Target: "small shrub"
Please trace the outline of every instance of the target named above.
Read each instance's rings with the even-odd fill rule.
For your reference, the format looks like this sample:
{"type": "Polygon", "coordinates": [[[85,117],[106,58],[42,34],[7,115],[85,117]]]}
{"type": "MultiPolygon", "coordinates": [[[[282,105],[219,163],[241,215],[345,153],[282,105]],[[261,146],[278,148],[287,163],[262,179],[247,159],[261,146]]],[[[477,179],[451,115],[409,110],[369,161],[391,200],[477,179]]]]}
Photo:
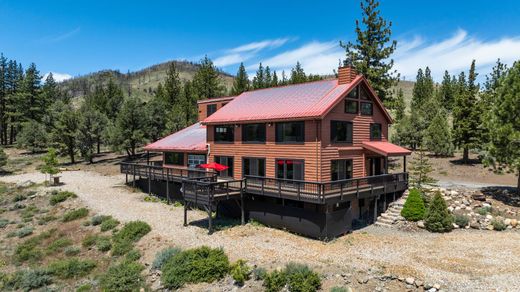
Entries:
{"type": "Polygon", "coordinates": [[[50,253],[54,253],[62,250],[66,247],[72,245],[72,240],[67,238],[59,238],[54,241],[47,247],[47,251],[50,253]]]}
{"type": "Polygon", "coordinates": [[[28,261],[35,262],[41,259],[43,255],[42,250],[38,246],[42,241],[44,239],[51,237],[56,230],[55,228],[51,230],[47,231],[27,240],[20,244],[16,247],[14,255],[17,262],[23,262],[28,261]]]}
{"type": "Polygon", "coordinates": [[[465,215],[461,214],[458,214],[454,215],[454,223],[459,226],[462,227],[466,227],[469,223],[469,217],[465,215]]]}
{"type": "Polygon", "coordinates": [[[69,198],[76,198],[77,196],[77,195],[71,192],[67,191],[59,191],[61,192],[53,193],[55,192],[52,193],[49,201],[50,205],[54,205],[53,206],[57,204],[65,201],[69,198]]]}
{"type": "Polygon", "coordinates": [[[106,220],[110,218],[111,218],[111,216],[103,215],[96,215],[91,218],[91,224],[94,226],[100,225],[102,223],[106,220]]]}
{"type": "Polygon", "coordinates": [[[254,280],[260,281],[258,280],[264,280],[264,279],[267,274],[267,272],[265,268],[261,267],[255,267],[252,272],[254,280]]]}
{"type": "Polygon", "coordinates": [[[72,259],[59,260],[51,263],[48,267],[48,271],[52,274],[56,276],[64,279],[81,277],[89,274],[96,266],[95,261],[91,260],[82,260],[75,258],[70,258],[72,259]]]}
{"type": "Polygon", "coordinates": [[[9,220],[2,218],[0,218],[0,228],[3,228],[9,224],[9,220]]]}
{"type": "Polygon", "coordinates": [[[330,292],[346,292],[350,291],[346,288],[344,287],[334,286],[336,287],[332,287],[330,290],[330,292]]]}
{"type": "Polygon", "coordinates": [[[418,221],[423,219],[425,214],[425,207],[424,202],[421,196],[421,192],[417,189],[411,189],[409,193],[408,197],[401,211],[401,215],[408,221],[418,221]]]}
{"type": "Polygon", "coordinates": [[[186,250],[178,253],[165,263],[162,270],[162,282],[165,287],[172,289],[177,289],[188,283],[196,283],[205,282],[209,283],[222,278],[229,272],[229,261],[226,255],[222,249],[213,249],[205,246],[199,248],[186,250]]]}
{"type": "Polygon", "coordinates": [[[31,291],[43,287],[52,283],[52,278],[47,271],[38,269],[36,270],[27,270],[19,271],[15,272],[11,279],[8,279],[6,285],[8,288],[26,291],[31,291]]]}
{"type": "Polygon", "coordinates": [[[74,256],[78,255],[81,251],[81,249],[79,247],[75,246],[70,246],[64,249],[64,254],[67,256],[74,256]]]}
{"type": "Polygon", "coordinates": [[[96,246],[99,251],[104,252],[109,251],[112,247],[112,243],[110,237],[106,236],[98,236],[96,239],[96,246]]]}
{"type": "Polygon", "coordinates": [[[502,231],[506,229],[507,227],[503,220],[500,220],[495,218],[491,221],[491,225],[492,225],[494,230],[498,231],[502,231]]]}
{"type": "Polygon", "coordinates": [[[308,266],[300,264],[290,263],[285,267],[285,272],[287,276],[287,282],[289,289],[289,291],[294,292],[317,291],[321,286],[321,280],[319,275],[315,272],[311,270],[308,266]]]}
{"type": "Polygon", "coordinates": [[[89,234],[83,239],[82,244],[85,247],[90,247],[96,244],[96,242],[98,238],[98,236],[94,234],[89,234]]]}
{"type": "Polygon", "coordinates": [[[161,270],[165,263],[171,258],[178,253],[181,252],[181,249],[176,247],[170,247],[162,250],[156,253],[155,259],[152,264],[152,269],[154,269],[161,270]]]}
{"type": "Polygon", "coordinates": [[[424,222],[425,224],[425,228],[431,232],[448,232],[452,230],[453,226],[453,216],[450,214],[445,201],[442,197],[441,192],[436,192],[426,214],[424,222]]]}
{"type": "Polygon", "coordinates": [[[251,273],[251,269],[247,264],[245,260],[240,259],[231,266],[230,273],[236,284],[240,286],[244,285],[245,281],[249,280],[250,278],[251,273]]]}
{"type": "Polygon", "coordinates": [[[477,208],[477,213],[482,216],[484,216],[491,212],[491,207],[487,206],[486,207],[482,207],[478,209],[477,208]]]}
{"type": "Polygon", "coordinates": [[[113,218],[108,218],[102,222],[100,226],[100,230],[103,232],[113,229],[120,223],[119,221],[113,218]]]}
{"type": "Polygon", "coordinates": [[[92,284],[88,283],[84,284],[83,284],[79,286],[76,290],[76,292],[88,292],[93,290],[94,286],[92,284]]]}
{"type": "Polygon", "coordinates": [[[134,221],[126,224],[124,226],[119,232],[115,233],[113,239],[114,239],[112,253],[113,255],[118,256],[123,255],[130,251],[133,247],[133,243],[137,241],[149,232],[151,231],[151,227],[147,223],[140,221],[134,221]]]}
{"type": "Polygon", "coordinates": [[[275,270],[271,272],[266,274],[264,278],[263,286],[265,287],[266,291],[267,292],[277,292],[282,290],[285,286],[287,282],[287,276],[284,271],[281,271],[275,270]]]}
{"type": "Polygon", "coordinates": [[[125,259],[128,261],[136,261],[140,259],[141,257],[141,255],[139,251],[134,249],[132,250],[126,254],[125,259]]]}
{"type": "Polygon", "coordinates": [[[136,262],[124,261],[119,264],[113,266],[109,268],[107,272],[101,277],[100,284],[103,291],[134,291],[138,290],[142,285],[144,281],[141,272],[144,268],[142,265],[136,262]]]}
{"type": "Polygon", "coordinates": [[[18,202],[28,199],[26,198],[28,197],[23,194],[16,194],[13,199],[13,202],[18,202]]]}
{"type": "Polygon", "coordinates": [[[17,237],[22,238],[28,236],[32,234],[34,229],[32,228],[34,227],[26,226],[16,231],[16,236],[19,236],[17,237]]]}
{"type": "Polygon", "coordinates": [[[81,208],[79,209],[73,210],[66,213],[63,217],[63,222],[68,222],[82,218],[86,217],[88,214],[89,210],[85,208],[81,208]]]}
{"type": "Polygon", "coordinates": [[[45,225],[50,222],[58,219],[57,218],[57,217],[51,215],[47,215],[42,217],[38,220],[38,224],[41,225],[45,225]]]}

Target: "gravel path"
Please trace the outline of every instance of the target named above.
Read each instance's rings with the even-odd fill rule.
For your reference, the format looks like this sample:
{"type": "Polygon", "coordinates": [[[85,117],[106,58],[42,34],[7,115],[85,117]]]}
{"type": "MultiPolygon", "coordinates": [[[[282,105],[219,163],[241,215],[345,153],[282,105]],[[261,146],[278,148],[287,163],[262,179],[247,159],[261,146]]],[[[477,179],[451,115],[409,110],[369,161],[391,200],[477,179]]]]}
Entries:
{"type": "MultiPolygon", "coordinates": [[[[251,226],[236,226],[207,236],[206,229],[195,226],[183,227],[183,209],[159,203],[143,202],[144,193],[135,192],[124,186],[124,176],[104,176],[93,172],[72,171],[62,173],[63,189],[75,192],[90,209],[97,213],[111,215],[124,222],[134,220],[144,220],[152,226],[153,231],[138,243],[146,248],[145,260],[150,262],[158,249],[170,244],[185,247],[204,245],[223,247],[233,260],[243,258],[254,264],[270,267],[280,266],[289,261],[305,262],[327,273],[366,271],[370,268],[403,276],[412,276],[431,283],[438,283],[449,290],[466,291],[498,290],[503,291],[512,291],[520,287],[520,233],[511,231],[499,232],[468,230],[459,230],[446,234],[432,234],[424,231],[413,233],[372,226],[327,243],[309,239],[271,228],[251,226]]],[[[17,182],[27,180],[40,182],[45,178],[39,172],[17,175],[0,177],[0,181],[17,182]]],[[[206,218],[203,212],[190,211],[188,220],[193,221],[206,218]]]]}

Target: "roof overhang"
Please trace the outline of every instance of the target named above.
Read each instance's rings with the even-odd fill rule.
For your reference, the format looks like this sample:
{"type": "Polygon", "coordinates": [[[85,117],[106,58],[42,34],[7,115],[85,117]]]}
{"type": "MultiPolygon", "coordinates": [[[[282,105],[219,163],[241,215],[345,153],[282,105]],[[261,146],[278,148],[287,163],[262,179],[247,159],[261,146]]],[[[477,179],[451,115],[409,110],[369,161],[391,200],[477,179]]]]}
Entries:
{"type": "Polygon", "coordinates": [[[390,156],[404,156],[411,155],[411,151],[407,149],[391,143],[390,142],[380,141],[368,141],[366,142],[362,142],[362,146],[366,149],[373,152],[377,153],[381,155],[389,157],[390,156]]]}

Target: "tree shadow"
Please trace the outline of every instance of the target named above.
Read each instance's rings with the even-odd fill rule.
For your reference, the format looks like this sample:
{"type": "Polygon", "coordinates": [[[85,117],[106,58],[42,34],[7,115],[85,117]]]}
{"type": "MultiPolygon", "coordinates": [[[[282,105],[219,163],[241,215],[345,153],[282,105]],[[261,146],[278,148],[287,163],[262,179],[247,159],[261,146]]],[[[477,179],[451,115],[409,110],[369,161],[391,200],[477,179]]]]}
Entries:
{"type": "Polygon", "coordinates": [[[466,161],[465,161],[462,159],[455,159],[448,161],[451,163],[457,165],[475,166],[477,164],[482,164],[481,160],[479,159],[469,159],[466,161]]]}
{"type": "MultiPolygon", "coordinates": [[[[241,224],[240,219],[225,217],[216,217],[218,218],[213,218],[212,222],[213,228],[213,232],[216,232],[228,229],[236,226],[240,226],[241,224]]],[[[195,220],[188,223],[188,225],[192,226],[196,226],[201,228],[208,229],[209,225],[209,221],[207,217],[203,219],[195,220]]]]}
{"type": "Polygon", "coordinates": [[[515,187],[501,186],[492,186],[488,187],[485,187],[480,190],[483,194],[503,203],[506,205],[516,207],[520,207],[520,197],[517,193],[517,189],[515,187]]]}

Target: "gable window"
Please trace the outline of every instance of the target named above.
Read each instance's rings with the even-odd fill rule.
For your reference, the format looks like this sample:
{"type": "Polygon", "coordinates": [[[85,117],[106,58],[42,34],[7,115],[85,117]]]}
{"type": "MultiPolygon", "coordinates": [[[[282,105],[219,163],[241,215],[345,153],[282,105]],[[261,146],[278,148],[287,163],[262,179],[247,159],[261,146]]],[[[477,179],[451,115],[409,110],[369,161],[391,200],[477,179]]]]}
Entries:
{"type": "Polygon", "coordinates": [[[305,139],[304,134],[304,122],[302,121],[300,122],[292,122],[276,123],[276,143],[303,143],[305,139]]]}
{"type": "Polygon", "coordinates": [[[246,176],[246,175],[257,176],[265,177],[265,158],[243,158],[243,175],[246,176]]]}
{"type": "Polygon", "coordinates": [[[216,112],[217,108],[217,105],[215,104],[208,104],[207,107],[207,117],[211,116],[212,114],[216,112]]]}
{"type": "Polygon", "coordinates": [[[242,142],[247,143],[265,143],[266,139],[266,125],[262,123],[258,123],[260,124],[246,124],[242,125],[242,142]]]}
{"type": "Polygon", "coordinates": [[[382,134],[382,125],[379,123],[372,123],[374,124],[370,124],[370,140],[381,140],[382,134]]]}
{"type": "Polygon", "coordinates": [[[346,99],[345,102],[345,113],[357,114],[358,112],[358,101],[356,100],[352,100],[346,99]]]}
{"type": "Polygon", "coordinates": [[[348,93],[347,98],[354,99],[358,99],[358,90],[359,86],[357,86],[357,87],[353,89],[348,93]]]}
{"type": "Polygon", "coordinates": [[[331,180],[334,181],[348,179],[352,178],[353,174],[353,163],[351,159],[342,159],[340,160],[331,160],[331,180]]]}
{"type": "Polygon", "coordinates": [[[330,130],[331,130],[330,139],[331,143],[352,143],[353,131],[353,126],[352,122],[340,121],[331,121],[330,130]]]}
{"type": "Polygon", "coordinates": [[[214,131],[214,138],[215,142],[234,142],[234,126],[226,126],[223,125],[219,126],[215,126],[214,131]]]}
{"type": "Polygon", "coordinates": [[[360,105],[360,111],[362,115],[366,115],[370,116],[373,115],[373,104],[370,102],[361,102],[360,105]]]}
{"type": "Polygon", "coordinates": [[[358,86],[359,94],[360,99],[365,100],[370,100],[369,94],[368,93],[364,86],[358,86]]]}
{"type": "Polygon", "coordinates": [[[223,156],[215,156],[215,162],[229,167],[226,170],[218,172],[221,177],[233,177],[234,171],[234,159],[233,157],[223,156]]]}
{"type": "Polygon", "coordinates": [[[184,165],[184,153],[180,152],[165,152],[164,155],[164,162],[165,164],[174,165],[184,165]]]}

